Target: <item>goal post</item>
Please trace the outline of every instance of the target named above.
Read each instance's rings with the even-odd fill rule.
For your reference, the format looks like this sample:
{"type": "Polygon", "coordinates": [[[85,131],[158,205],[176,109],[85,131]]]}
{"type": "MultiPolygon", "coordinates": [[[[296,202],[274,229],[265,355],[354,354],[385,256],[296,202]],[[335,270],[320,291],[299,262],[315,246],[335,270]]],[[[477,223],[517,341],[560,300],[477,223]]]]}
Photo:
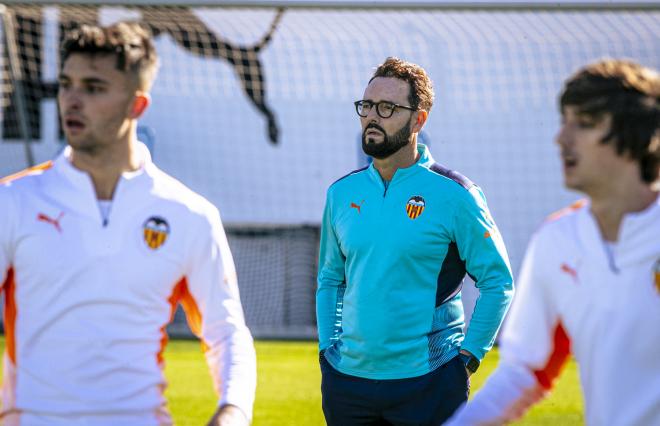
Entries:
{"type": "Polygon", "coordinates": [[[657,0],[615,0],[611,1],[595,0],[569,0],[559,2],[555,0],[469,0],[465,1],[447,0],[36,0],[29,2],[25,0],[3,0],[4,4],[38,3],[36,4],[122,6],[161,6],[207,7],[242,8],[260,8],[277,7],[289,8],[346,9],[365,9],[382,10],[386,9],[409,10],[419,9],[424,10],[456,9],[463,10],[479,9],[484,10],[507,10],[518,9],[541,10],[545,9],[554,10],[573,10],[577,9],[594,10],[658,10],[657,0]]]}
{"type": "Polygon", "coordinates": [[[392,55],[423,65],[434,82],[436,99],[423,133],[434,158],[446,167],[461,172],[482,187],[506,243],[514,272],[518,270],[529,237],[546,215],[573,201],[577,195],[563,190],[559,158],[553,140],[560,120],[555,100],[564,80],[580,66],[604,57],[623,57],[660,69],[660,4],[656,1],[399,1],[247,0],[241,1],[187,0],[6,0],[1,26],[0,79],[0,176],[54,157],[63,147],[56,102],[59,42],[66,28],[84,23],[106,24],[127,19],[142,21],[153,33],[162,65],[151,94],[154,101],[141,121],[158,165],[220,208],[237,266],[240,289],[248,323],[258,337],[313,337],[315,332],[314,302],[319,229],[328,185],[366,162],[360,148],[360,126],[352,102],[360,98],[375,67],[392,55]]]}

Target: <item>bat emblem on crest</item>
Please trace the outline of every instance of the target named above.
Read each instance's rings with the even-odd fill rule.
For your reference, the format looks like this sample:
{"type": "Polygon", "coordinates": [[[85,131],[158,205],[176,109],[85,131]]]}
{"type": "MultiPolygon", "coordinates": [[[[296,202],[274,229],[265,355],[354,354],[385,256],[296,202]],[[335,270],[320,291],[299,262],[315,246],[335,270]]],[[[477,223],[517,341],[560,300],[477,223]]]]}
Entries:
{"type": "Polygon", "coordinates": [[[146,220],[143,226],[143,238],[148,247],[155,250],[162,246],[166,241],[170,232],[170,228],[168,222],[161,217],[153,216],[146,220]]]}
{"type": "Polygon", "coordinates": [[[406,212],[409,218],[413,220],[417,218],[421,215],[425,208],[425,200],[420,196],[412,196],[408,201],[406,205],[406,212]]]}

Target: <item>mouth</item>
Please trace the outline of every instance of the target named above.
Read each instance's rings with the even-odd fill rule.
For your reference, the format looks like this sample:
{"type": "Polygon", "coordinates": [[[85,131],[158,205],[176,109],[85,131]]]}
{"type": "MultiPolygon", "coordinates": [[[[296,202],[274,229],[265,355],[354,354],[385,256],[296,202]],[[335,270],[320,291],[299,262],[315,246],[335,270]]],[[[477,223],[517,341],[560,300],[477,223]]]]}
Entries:
{"type": "Polygon", "coordinates": [[[82,131],[85,127],[84,123],[81,119],[73,117],[65,117],[64,121],[64,125],[65,129],[74,132],[82,131]]]}
{"type": "Polygon", "coordinates": [[[365,131],[365,136],[370,137],[372,137],[381,136],[385,134],[380,130],[374,127],[368,127],[365,131]]]}
{"type": "Polygon", "coordinates": [[[578,163],[578,159],[574,156],[570,154],[562,154],[562,160],[565,171],[573,168],[576,167],[578,163]]]}

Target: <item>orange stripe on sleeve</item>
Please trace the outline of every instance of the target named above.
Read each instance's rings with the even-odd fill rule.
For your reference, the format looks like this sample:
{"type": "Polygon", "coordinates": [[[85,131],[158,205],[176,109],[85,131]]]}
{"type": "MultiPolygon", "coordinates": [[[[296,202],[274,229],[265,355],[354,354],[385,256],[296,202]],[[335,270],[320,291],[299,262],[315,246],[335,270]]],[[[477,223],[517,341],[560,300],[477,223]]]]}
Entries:
{"type": "Polygon", "coordinates": [[[538,382],[543,388],[547,390],[551,389],[555,381],[560,374],[570,354],[570,340],[560,322],[555,329],[553,347],[553,351],[546,366],[542,369],[534,372],[538,382]]]}
{"type": "Polygon", "coordinates": [[[6,350],[9,358],[15,366],[16,364],[15,341],[15,324],[17,312],[15,298],[15,276],[13,268],[9,268],[6,279],[1,288],[5,291],[4,316],[4,324],[6,340],[6,350]]]}
{"type": "Polygon", "coordinates": [[[159,350],[157,354],[157,361],[161,366],[164,360],[163,354],[168,341],[168,337],[166,327],[173,320],[176,310],[177,306],[181,297],[182,287],[186,286],[186,281],[183,277],[174,287],[170,296],[168,299],[171,308],[170,313],[170,317],[167,323],[161,327],[161,335],[160,346],[159,350]]]}
{"type": "Polygon", "coordinates": [[[208,346],[201,336],[202,320],[202,316],[196,302],[188,289],[187,281],[183,287],[182,296],[180,302],[185,312],[188,324],[194,334],[200,338],[203,352],[208,351],[208,346]]]}
{"type": "MultiPolygon", "coordinates": [[[[186,278],[184,277],[175,285],[168,300],[171,307],[170,319],[168,323],[173,320],[177,305],[181,303],[185,313],[189,327],[196,336],[201,337],[201,330],[202,318],[201,313],[194,299],[189,291],[186,278]]],[[[162,335],[160,349],[157,355],[158,364],[162,364],[164,359],[163,354],[168,340],[168,336],[166,330],[166,324],[161,329],[162,335]]],[[[203,340],[201,341],[203,352],[209,348],[203,340]]]]}
{"type": "Polygon", "coordinates": [[[29,175],[44,171],[52,167],[53,163],[52,161],[46,161],[46,162],[36,165],[13,174],[2,178],[0,178],[0,184],[4,184],[21,178],[29,175]]]}

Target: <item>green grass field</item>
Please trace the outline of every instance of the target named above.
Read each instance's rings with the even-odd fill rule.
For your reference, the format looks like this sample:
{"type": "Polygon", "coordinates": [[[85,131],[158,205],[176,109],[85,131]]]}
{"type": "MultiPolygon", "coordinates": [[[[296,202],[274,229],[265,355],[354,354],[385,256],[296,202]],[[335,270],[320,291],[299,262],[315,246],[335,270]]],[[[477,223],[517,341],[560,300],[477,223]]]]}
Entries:
{"type": "MultiPolygon", "coordinates": [[[[320,383],[316,342],[281,342],[259,341],[256,345],[258,360],[258,384],[253,426],[320,426],[324,424],[321,408],[320,383]]],[[[169,385],[166,393],[176,425],[204,425],[214,410],[216,399],[206,365],[198,341],[175,341],[168,344],[165,356],[166,362],[166,375],[169,385]]],[[[581,397],[575,362],[571,362],[565,370],[553,394],[542,403],[536,406],[518,425],[583,425],[581,397]]],[[[497,363],[497,351],[493,350],[487,357],[472,381],[473,392],[480,387],[497,363]]],[[[4,338],[0,342],[0,349],[4,350],[4,338]]]]}

